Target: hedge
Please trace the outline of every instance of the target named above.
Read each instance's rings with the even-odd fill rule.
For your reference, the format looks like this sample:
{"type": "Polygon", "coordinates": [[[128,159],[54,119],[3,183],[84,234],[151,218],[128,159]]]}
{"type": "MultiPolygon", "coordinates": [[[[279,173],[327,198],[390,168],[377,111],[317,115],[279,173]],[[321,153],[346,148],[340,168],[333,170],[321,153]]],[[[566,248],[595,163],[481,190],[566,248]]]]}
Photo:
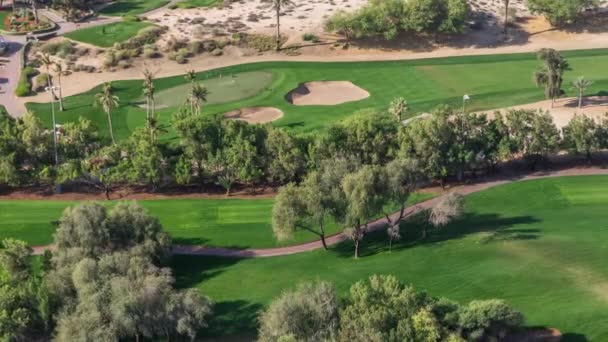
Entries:
{"type": "Polygon", "coordinates": [[[36,70],[28,65],[27,67],[23,68],[21,72],[19,80],[17,86],[15,90],[15,95],[21,97],[30,95],[32,86],[31,81],[31,77],[36,74],[36,70]]]}

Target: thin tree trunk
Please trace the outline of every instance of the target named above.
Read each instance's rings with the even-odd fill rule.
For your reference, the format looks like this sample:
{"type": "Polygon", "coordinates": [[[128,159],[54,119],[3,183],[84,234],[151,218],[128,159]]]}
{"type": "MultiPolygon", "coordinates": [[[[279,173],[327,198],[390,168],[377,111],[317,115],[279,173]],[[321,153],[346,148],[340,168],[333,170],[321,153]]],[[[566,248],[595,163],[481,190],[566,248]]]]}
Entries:
{"type": "Polygon", "coordinates": [[[105,193],[106,200],[110,200],[110,190],[108,186],[107,185],[104,189],[104,193],[105,193]]]}
{"type": "Polygon", "coordinates": [[[322,221],[320,224],[320,231],[319,235],[324,249],[326,250],[328,249],[327,246],[325,239],[324,223],[322,221]]]}
{"type": "Polygon", "coordinates": [[[358,259],[359,255],[359,245],[360,239],[358,238],[356,238],[354,242],[355,248],[355,253],[354,258],[357,259],[358,259]]]}
{"type": "Polygon", "coordinates": [[[579,91],[579,103],[578,108],[580,109],[582,106],[582,102],[583,92],[581,91],[579,91]]]}
{"type": "Polygon", "coordinates": [[[114,146],[116,144],[115,141],[113,133],[113,129],[111,115],[111,111],[108,111],[107,114],[109,126],[109,132],[110,130],[111,139],[114,146]]]}
{"type": "Polygon", "coordinates": [[[504,39],[507,40],[508,38],[508,17],[509,5],[509,1],[505,1],[505,9],[504,28],[504,39]]]}
{"type": "Polygon", "coordinates": [[[59,105],[60,111],[64,111],[65,110],[64,107],[62,95],[61,77],[61,72],[58,72],[58,76],[59,92],[59,105]]]}
{"type": "Polygon", "coordinates": [[[276,51],[279,51],[280,49],[281,38],[280,35],[280,5],[277,5],[276,10],[277,31],[276,34],[277,34],[276,41],[276,51]]]}
{"type": "MultiPolygon", "coordinates": [[[[39,24],[39,21],[37,9],[36,5],[35,0],[31,0],[32,9],[34,16],[36,24],[39,24]]],[[[14,3],[17,0],[13,0],[14,3]]]]}

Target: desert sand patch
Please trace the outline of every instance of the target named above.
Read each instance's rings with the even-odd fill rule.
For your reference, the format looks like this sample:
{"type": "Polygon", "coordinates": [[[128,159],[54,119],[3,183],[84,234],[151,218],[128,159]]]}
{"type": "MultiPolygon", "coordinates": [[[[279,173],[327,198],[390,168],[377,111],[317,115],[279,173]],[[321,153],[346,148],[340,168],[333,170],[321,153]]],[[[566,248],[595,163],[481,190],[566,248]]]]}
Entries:
{"type": "Polygon", "coordinates": [[[283,116],[283,112],[277,108],[271,107],[247,107],[243,108],[224,113],[224,117],[228,119],[241,120],[252,124],[265,123],[273,121],[278,119],[283,116]]]}
{"type": "Polygon", "coordinates": [[[570,98],[558,99],[552,108],[551,100],[547,100],[528,104],[510,107],[487,111],[482,111],[488,114],[491,119],[496,111],[503,113],[509,110],[515,110],[519,109],[547,111],[552,117],[556,126],[560,129],[568,125],[568,124],[575,114],[581,114],[596,120],[601,120],[608,111],[608,96],[594,96],[583,98],[582,106],[578,109],[578,98],[570,98]]]}
{"type": "Polygon", "coordinates": [[[287,101],[295,105],[336,105],[348,102],[358,101],[369,97],[370,93],[348,81],[314,81],[300,84],[297,88],[289,92],[286,97],[287,101]]]}

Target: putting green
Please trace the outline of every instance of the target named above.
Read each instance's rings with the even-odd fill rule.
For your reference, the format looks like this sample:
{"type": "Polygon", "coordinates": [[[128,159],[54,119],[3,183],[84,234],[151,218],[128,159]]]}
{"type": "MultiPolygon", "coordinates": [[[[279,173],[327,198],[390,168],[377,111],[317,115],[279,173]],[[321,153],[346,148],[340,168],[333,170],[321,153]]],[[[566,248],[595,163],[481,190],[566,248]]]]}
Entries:
{"type": "MultiPolygon", "coordinates": [[[[232,102],[242,100],[256,95],[266,88],[271,84],[273,77],[272,73],[261,71],[254,71],[235,74],[228,74],[213,78],[199,81],[209,92],[207,100],[204,104],[219,104],[232,102]]],[[[187,83],[160,91],[155,96],[156,105],[157,109],[177,107],[183,104],[187,99],[191,86],[187,83]]],[[[140,98],[137,102],[145,109],[145,98],[140,98]]]]}

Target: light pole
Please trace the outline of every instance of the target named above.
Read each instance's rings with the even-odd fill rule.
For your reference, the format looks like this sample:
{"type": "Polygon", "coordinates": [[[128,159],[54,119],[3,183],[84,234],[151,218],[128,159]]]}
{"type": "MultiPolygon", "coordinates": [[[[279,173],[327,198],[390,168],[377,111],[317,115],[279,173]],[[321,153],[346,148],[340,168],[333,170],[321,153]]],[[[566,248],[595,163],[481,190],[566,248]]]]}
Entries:
{"type": "Polygon", "coordinates": [[[54,147],[54,153],[55,165],[58,166],[59,164],[58,156],[57,143],[57,129],[54,105],[55,101],[55,90],[59,90],[59,86],[48,86],[50,87],[45,87],[45,91],[51,94],[52,114],[53,135],[54,147]]]}
{"type": "Polygon", "coordinates": [[[463,97],[463,113],[467,112],[466,111],[466,102],[470,100],[470,96],[466,94],[463,97]]]}

